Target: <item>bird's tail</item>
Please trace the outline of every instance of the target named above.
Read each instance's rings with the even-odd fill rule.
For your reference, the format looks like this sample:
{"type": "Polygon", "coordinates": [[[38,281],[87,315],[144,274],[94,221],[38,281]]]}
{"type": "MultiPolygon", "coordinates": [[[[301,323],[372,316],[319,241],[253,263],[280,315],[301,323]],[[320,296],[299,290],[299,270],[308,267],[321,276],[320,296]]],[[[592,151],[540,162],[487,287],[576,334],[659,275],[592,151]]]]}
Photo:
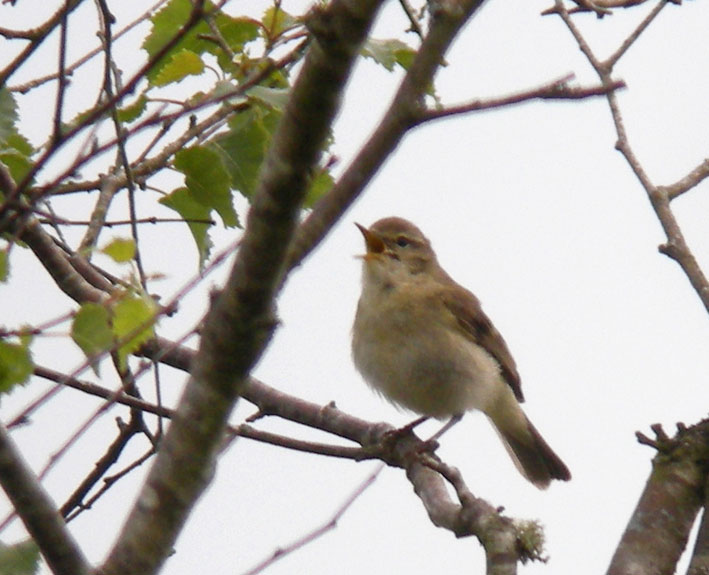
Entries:
{"type": "Polygon", "coordinates": [[[504,409],[505,413],[495,412],[488,415],[494,425],[514,463],[523,476],[540,489],[547,489],[552,479],[567,481],[571,479],[571,473],[559,456],[555,453],[524,413],[515,400],[514,408],[510,409],[504,409]]]}

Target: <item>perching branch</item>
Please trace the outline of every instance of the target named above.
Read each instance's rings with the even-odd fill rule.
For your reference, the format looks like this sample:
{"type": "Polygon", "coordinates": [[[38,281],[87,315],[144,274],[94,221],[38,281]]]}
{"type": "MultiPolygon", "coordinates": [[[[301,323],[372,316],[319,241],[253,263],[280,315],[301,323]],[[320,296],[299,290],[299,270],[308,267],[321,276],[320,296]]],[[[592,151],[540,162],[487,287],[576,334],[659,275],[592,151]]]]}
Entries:
{"type": "MultiPolygon", "coordinates": [[[[485,548],[488,559],[488,574],[515,574],[517,562],[535,557],[535,550],[519,548],[515,526],[489,503],[472,495],[457,472],[426,451],[428,446],[412,433],[390,435],[395,430],[389,424],[369,422],[340,411],[333,405],[321,406],[281,392],[252,377],[243,391],[243,398],[256,406],[260,414],[276,416],[354,441],[360,445],[364,454],[381,459],[391,466],[405,469],[408,478],[434,525],[451,531],[458,537],[475,535],[485,548]],[[454,485],[459,501],[453,501],[446,487],[446,480],[454,485]]],[[[146,344],[141,351],[146,356],[177,369],[188,371],[195,352],[159,339],[146,344]]]]}

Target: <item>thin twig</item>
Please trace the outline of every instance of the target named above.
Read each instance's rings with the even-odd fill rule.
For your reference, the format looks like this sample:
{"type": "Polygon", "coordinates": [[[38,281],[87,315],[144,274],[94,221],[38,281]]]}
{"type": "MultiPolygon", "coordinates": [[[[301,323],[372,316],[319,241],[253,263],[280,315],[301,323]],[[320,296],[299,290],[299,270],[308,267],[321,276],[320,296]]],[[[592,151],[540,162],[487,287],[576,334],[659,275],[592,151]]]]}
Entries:
{"type": "MultiPolygon", "coordinates": [[[[667,237],[667,242],[659,246],[659,251],[676,261],[682,269],[708,312],[709,312],[709,281],[687,244],[679,224],[670,206],[671,197],[670,193],[671,187],[658,186],[653,183],[631,146],[616,93],[611,90],[606,96],[618,138],[616,148],[623,156],[645,191],[667,237]]],[[[590,46],[576,26],[561,0],[556,0],[555,9],[573,36],[584,54],[604,84],[609,83],[612,70],[617,61],[615,55],[604,62],[599,61],[590,46]]],[[[667,4],[667,0],[662,0],[635,30],[616,53],[620,57],[658,15],[663,7],[667,4]]],[[[698,183],[707,177],[704,173],[709,167],[702,164],[681,180],[682,184],[674,192],[678,194],[686,192],[685,184],[698,183]]]]}
{"type": "MultiPolygon", "coordinates": [[[[35,176],[44,166],[59,148],[69,141],[87,126],[93,125],[95,121],[120,102],[125,95],[132,92],[140,81],[144,78],[148,71],[161,59],[195,26],[202,20],[204,2],[196,2],[187,20],[177,33],[166,42],[134,75],[125,85],[122,90],[117,93],[102,105],[96,107],[80,122],[68,130],[59,141],[50,143],[35,162],[22,181],[18,183],[14,196],[6,197],[4,205],[0,207],[0,217],[4,215],[5,211],[12,208],[16,202],[18,195],[25,191],[35,176]]],[[[80,0],[74,0],[75,3],[80,0]]]]}
{"type": "MultiPolygon", "coordinates": [[[[145,23],[161,6],[170,0],[158,0],[152,7],[137,18],[125,26],[114,35],[114,40],[118,39],[130,31],[137,26],[145,23]]],[[[32,80],[23,84],[11,86],[8,89],[13,92],[17,92],[24,94],[31,90],[57,78],[57,74],[53,73],[32,80]]],[[[72,64],[66,67],[65,74],[70,76],[76,70],[95,57],[103,52],[103,46],[99,45],[72,64]]],[[[16,36],[28,39],[32,39],[36,36],[37,32],[33,30],[23,32],[17,32],[17,34],[23,34],[26,36],[16,36]]]]}
{"type": "Polygon", "coordinates": [[[275,550],[272,555],[244,573],[243,575],[256,575],[287,555],[296,551],[315,540],[319,538],[336,527],[338,522],[355,501],[372,485],[386,465],[381,463],[373,473],[364,480],[335,512],[331,518],[325,523],[287,546],[281,547],[275,550]]]}
{"type": "MultiPolygon", "coordinates": [[[[135,223],[142,224],[151,224],[153,225],[167,223],[199,223],[209,225],[215,225],[216,221],[209,218],[162,218],[151,216],[152,217],[139,218],[135,223]]],[[[50,223],[54,223],[61,226],[91,226],[92,220],[68,220],[58,216],[50,218],[39,218],[41,224],[50,223]]],[[[129,225],[133,223],[131,220],[112,220],[103,222],[102,226],[106,228],[129,225]]]]}
{"type": "Polygon", "coordinates": [[[557,80],[552,81],[541,86],[516,93],[491,99],[477,99],[467,103],[453,106],[449,106],[439,109],[426,109],[419,112],[417,116],[419,122],[425,122],[473,112],[494,109],[523,103],[537,99],[550,100],[583,99],[599,96],[605,96],[611,91],[625,88],[625,83],[621,81],[616,81],[601,85],[588,87],[570,86],[566,83],[574,76],[570,74],[557,80]]]}
{"type": "MultiPolygon", "coordinates": [[[[119,431],[118,435],[108,448],[103,456],[95,462],[93,468],[60,508],[60,512],[67,522],[74,518],[82,511],[90,507],[99,497],[94,497],[84,504],[84,499],[87,495],[106,473],[110,467],[117,463],[120,456],[124,451],[131,439],[137,434],[141,432],[142,422],[136,417],[131,417],[129,424],[123,424],[119,421],[119,431]]],[[[115,484],[115,479],[111,480],[106,476],[103,487],[96,495],[101,495],[106,492],[109,486],[115,484]]],[[[116,477],[123,477],[127,473],[119,472],[116,477]]],[[[150,454],[154,453],[155,449],[151,448],[150,454]]],[[[136,468],[132,464],[129,469],[136,468]]]]}
{"type": "Polygon", "coordinates": [[[406,15],[409,21],[411,26],[410,31],[414,32],[418,36],[421,41],[424,37],[424,32],[419,22],[419,20],[410,4],[409,4],[408,0],[399,0],[399,4],[406,15]]]}
{"type": "Polygon", "coordinates": [[[68,0],[47,20],[39,27],[29,32],[31,35],[30,42],[14,60],[4,69],[0,73],[0,86],[6,85],[8,80],[30,57],[46,39],[52,36],[51,32],[59,25],[64,17],[67,16],[80,5],[83,0],[68,0]]]}
{"type": "Polygon", "coordinates": [[[64,98],[68,81],[66,74],[67,33],[68,17],[67,12],[64,12],[61,17],[59,43],[59,58],[57,76],[58,74],[58,83],[53,126],[53,133],[50,138],[52,142],[61,140],[62,134],[62,119],[64,103],[64,98]]]}
{"type": "MultiPolygon", "coordinates": [[[[247,90],[261,82],[275,71],[291,64],[301,56],[307,43],[305,40],[280,60],[273,62],[267,62],[265,66],[256,70],[254,74],[229,91],[197,102],[186,104],[180,111],[165,115],[158,113],[138,123],[126,132],[127,137],[132,137],[156,125],[170,124],[208,106],[221,103],[244,94],[247,90]]],[[[236,104],[232,106],[222,106],[206,119],[189,128],[180,136],[168,144],[158,154],[131,165],[135,179],[142,178],[165,166],[168,161],[177,151],[185,146],[210,126],[231,115],[234,111],[248,106],[248,104],[236,104]]],[[[59,185],[65,180],[97,155],[112,149],[118,143],[115,138],[95,147],[90,153],[83,155],[48,183],[32,188],[30,194],[35,202],[48,193],[56,195],[99,189],[101,184],[101,179],[85,182],[71,182],[59,185]]],[[[121,185],[125,186],[125,174],[115,176],[121,179],[121,185]]]]}
{"type": "MultiPolygon", "coordinates": [[[[108,175],[100,178],[101,181],[100,192],[95,204],[88,224],[88,228],[78,247],[77,252],[90,260],[93,249],[96,247],[99,235],[104,226],[110,204],[120,188],[120,181],[115,175],[108,175]]],[[[60,221],[61,225],[67,225],[65,221],[60,221]]]]}
{"type": "Polygon", "coordinates": [[[149,450],[127,466],[113,475],[104,477],[103,484],[99,490],[72,512],[66,515],[66,522],[68,523],[77,517],[84,511],[91,509],[95,502],[99,499],[114,485],[121,479],[150,459],[155,453],[155,448],[149,450]]]}
{"type": "Polygon", "coordinates": [[[709,176],[709,159],[704,159],[702,163],[695,168],[688,174],[673,184],[657,187],[658,191],[666,193],[669,200],[673,200],[691,189],[695,187],[709,176]]]}
{"type": "MultiPolygon", "coordinates": [[[[137,221],[137,211],[135,199],[135,184],[132,169],[126,151],[126,136],[123,125],[118,116],[117,101],[114,97],[112,74],[115,65],[112,53],[112,34],[111,25],[114,19],[105,0],[96,0],[99,7],[99,17],[102,27],[100,38],[104,48],[105,59],[104,64],[104,80],[103,89],[109,101],[115,102],[109,110],[115,129],[118,159],[126,178],[126,187],[128,194],[128,202],[131,225],[131,233],[134,241],[135,249],[133,259],[137,268],[140,284],[144,290],[147,290],[147,281],[142,261],[137,221]]],[[[115,80],[119,81],[118,73],[115,80]]]]}
{"type": "Polygon", "coordinates": [[[669,0],[660,0],[655,6],[629,36],[628,35],[619,48],[609,57],[602,63],[605,69],[612,69],[620,59],[654,20],[669,2],[669,0]]]}

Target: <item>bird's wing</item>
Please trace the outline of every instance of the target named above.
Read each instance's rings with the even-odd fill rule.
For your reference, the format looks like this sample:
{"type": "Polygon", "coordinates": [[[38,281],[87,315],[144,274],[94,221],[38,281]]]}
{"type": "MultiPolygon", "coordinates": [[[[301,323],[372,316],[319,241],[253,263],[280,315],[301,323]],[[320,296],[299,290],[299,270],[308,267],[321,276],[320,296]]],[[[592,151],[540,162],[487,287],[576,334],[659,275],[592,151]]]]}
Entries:
{"type": "Polygon", "coordinates": [[[458,324],[466,335],[475,343],[481,346],[491,354],[499,364],[502,376],[512,389],[518,401],[524,401],[520,379],[514,360],[503,338],[482,309],[479,301],[472,293],[456,283],[454,287],[444,287],[443,300],[446,306],[456,318],[458,324]]]}

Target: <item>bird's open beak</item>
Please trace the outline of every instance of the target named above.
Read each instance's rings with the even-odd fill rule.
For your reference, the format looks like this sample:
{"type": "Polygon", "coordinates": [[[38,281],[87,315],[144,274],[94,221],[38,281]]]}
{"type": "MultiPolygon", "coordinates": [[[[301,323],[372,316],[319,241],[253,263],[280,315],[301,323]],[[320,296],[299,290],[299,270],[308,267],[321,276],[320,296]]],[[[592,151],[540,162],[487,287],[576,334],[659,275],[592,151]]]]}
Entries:
{"type": "Polygon", "coordinates": [[[366,245],[367,253],[364,257],[365,259],[370,256],[383,253],[385,249],[385,245],[380,236],[361,225],[355,222],[355,224],[358,228],[364,237],[366,245]]]}

